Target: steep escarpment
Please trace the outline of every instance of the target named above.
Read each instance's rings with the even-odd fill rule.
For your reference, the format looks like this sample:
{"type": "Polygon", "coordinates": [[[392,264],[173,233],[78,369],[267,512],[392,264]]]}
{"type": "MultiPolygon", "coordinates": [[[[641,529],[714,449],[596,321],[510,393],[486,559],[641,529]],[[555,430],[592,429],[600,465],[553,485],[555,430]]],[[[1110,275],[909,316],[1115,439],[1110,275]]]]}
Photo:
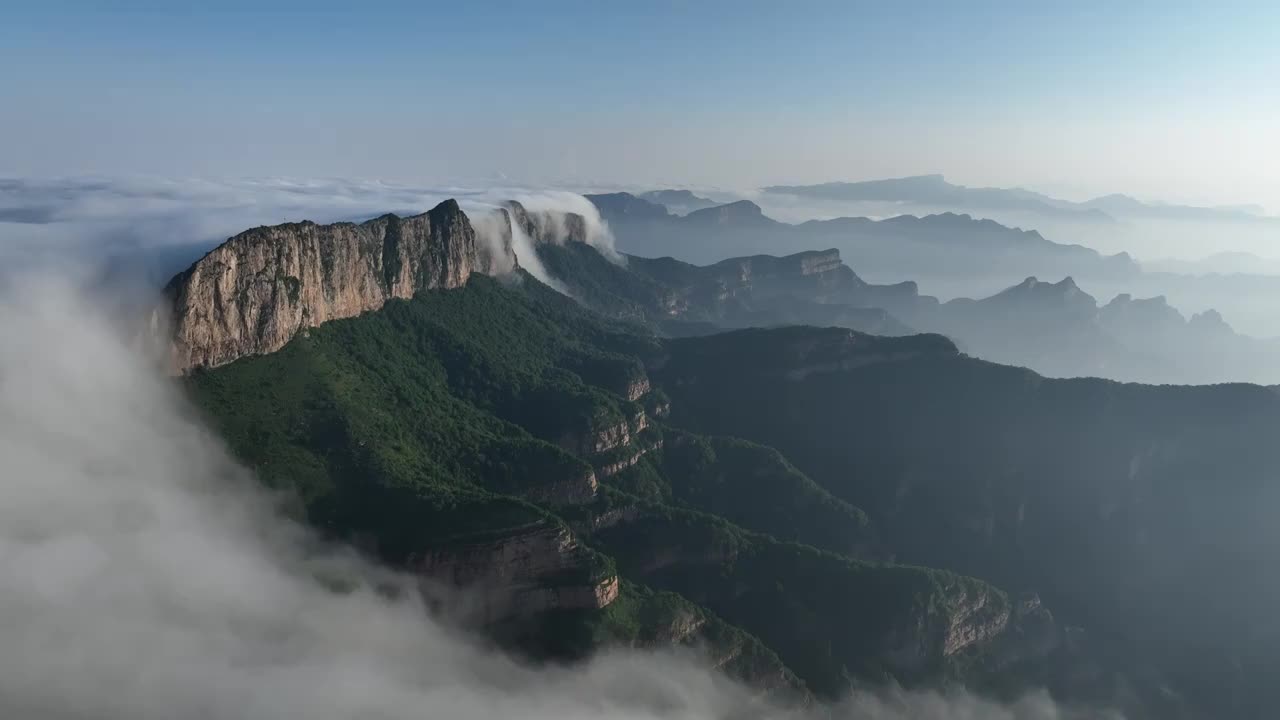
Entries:
{"type": "Polygon", "coordinates": [[[524,618],[555,609],[602,609],[618,597],[619,579],[606,561],[580,545],[569,529],[555,524],[536,524],[527,528],[487,540],[429,548],[408,559],[405,567],[424,579],[423,587],[429,599],[438,606],[449,605],[448,613],[470,623],[489,624],[504,620],[524,618]]]}
{"type": "Polygon", "coordinates": [[[172,280],[165,291],[171,302],[172,344],[169,363],[175,372],[224,364],[241,357],[277,351],[301,331],[335,319],[351,317],[382,307],[390,298],[408,298],[423,290],[462,287],[473,273],[487,273],[510,262],[478,243],[472,226],[455,201],[448,200],[422,215],[404,218],[388,214],[360,224],[342,223],[323,225],[307,222],[256,228],[229,239],[172,280]]]}
{"type": "Polygon", "coordinates": [[[529,211],[522,203],[513,200],[506,202],[501,212],[509,213],[509,222],[515,226],[536,244],[561,244],[569,242],[588,243],[589,239],[586,217],[578,213],[566,212],[529,211]]]}

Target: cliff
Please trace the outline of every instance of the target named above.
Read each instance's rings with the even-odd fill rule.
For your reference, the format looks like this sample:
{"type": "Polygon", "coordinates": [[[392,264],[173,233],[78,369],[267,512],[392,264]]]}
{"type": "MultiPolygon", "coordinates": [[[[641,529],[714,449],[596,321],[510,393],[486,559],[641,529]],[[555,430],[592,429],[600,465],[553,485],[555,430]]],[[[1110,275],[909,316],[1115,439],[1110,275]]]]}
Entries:
{"type": "Polygon", "coordinates": [[[434,549],[411,559],[407,567],[423,579],[423,590],[431,604],[472,623],[487,624],[507,619],[525,617],[556,609],[600,609],[615,601],[619,590],[618,577],[597,561],[598,557],[581,547],[568,529],[551,525],[541,525],[488,541],[434,549]]]}
{"type": "Polygon", "coordinates": [[[231,238],[169,282],[165,294],[171,301],[172,342],[168,359],[172,372],[183,373],[197,367],[215,367],[243,357],[277,351],[301,331],[335,319],[351,317],[380,308],[391,298],[408,298],[423,290],[462,287],[473,273],[490,273],[497,267],[514,264],[514,258],[504,258],[478,241],[470,222],[454,200],[447,200],[426,213],[406,218],[388,214],[360,224],[342,223],[323,225],[307,222],[255,228],[231,238]]]}
{"type": "MultiPolygon", "coordinates": [[[[885,653],[889,665],[901,671],[919,672],[939,662],[966,652],[980,651],[1011,629],[1012,611],[1006,596],[991,586],[970,582],[955,582],[947,591],[946,600],[935,613],[912,613],[906,622],[894,628],[886,638],[885,653]]],[[[1005,642],[1009,649],[1000,648],[1011,655],[1017,651],[1015,643],[1005,642]]]]}
{"type": "Polygon", "coordinates": [[[503,212],[507,213],[511,222],[517,226],[536,244],[562,244],[568,242],[588,243],[588,233],[585,219],[581,214],[566,212],[545,212],[531,211],[517,201],[508,201],[503,212]]]}

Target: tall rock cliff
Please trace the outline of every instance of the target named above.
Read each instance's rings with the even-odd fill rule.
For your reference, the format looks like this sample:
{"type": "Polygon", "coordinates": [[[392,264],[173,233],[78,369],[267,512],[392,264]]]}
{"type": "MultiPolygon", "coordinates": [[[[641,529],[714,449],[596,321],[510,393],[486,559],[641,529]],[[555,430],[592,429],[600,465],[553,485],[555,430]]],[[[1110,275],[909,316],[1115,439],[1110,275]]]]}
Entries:
{"type": "Polygon", "coordinates": [[[557,609],[601,609],[618,597],[619,579],[607,566],[598,566],[598,556],[583,549],[568,528],[540,525],[498,538],[457,547],[436,548],[410,560],[409,567],[423,580],[423,589],[432,606],[455,602],[459,607],[449,608],[450,613],[473,623],[486,624],[557,609]]]}
{"type": "Polygon", "coordinates": [[[505,248],[512,247],[514,232],[519,232],[534,245],[552,244],[559,245],[569,242],[588,243],[589,235],[586,219],[583,215],[571,212],[530,210],[518,201],[512,200],[506,202],[496,210],[498,239],[505,248]]]}
{"type": "Polygon", "coordinates": [[[514,266],[514,257],[498,257],[510,247],[493,248],[478,242],[472,224],[454,200],[446,200],[425,214],[404,218],[389,214],[361,223],[316,224],[309,221],[252,229],[233,237],[174,278],[166,288],[173,333],[168,358],[171,371],[181,374],[197,367],[214,367],[245,356],[276,351],[301,331],[330,320],[350,317],[379,308],[392,298],[409,298],[421,290],[461,287],[474,272],[487,273],[514,266]]]}

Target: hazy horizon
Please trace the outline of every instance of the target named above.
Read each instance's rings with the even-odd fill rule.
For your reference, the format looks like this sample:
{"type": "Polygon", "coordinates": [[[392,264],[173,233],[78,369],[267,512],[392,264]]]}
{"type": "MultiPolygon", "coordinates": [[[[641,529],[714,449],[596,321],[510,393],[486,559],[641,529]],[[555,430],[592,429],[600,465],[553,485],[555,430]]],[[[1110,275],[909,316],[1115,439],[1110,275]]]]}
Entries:
{"type": "Polygon", "coordinates": [[[23,71],[0,75],[0,90],[12,101],[0,124],[3,175],[41,177],[105,173],[189,176],[361,177],[420,183],[673,186],[745,190],[765,185],[850,181],[940,173],[959,185],[1030,188],[1074,200],[1115,193],[1174,203],[1262,206],[1276,214],[1280,175],[1262,159],[1280,155],[1274,128],[1280,97],[1260,91],[1280,69],[1266,30],[1280,21],[1277,9],[1244,2],[1210,9],[1124,7],[1089,2],[1052,10],[1002,2],[888,7],[866,3],[823,3],[787,8],[767,4],[663,3],[629,11],[576,2],[494,8],[376,3],[348,9],[336,3],[278,1],[203,8],[185,3],[104,7],[82,2],[19,3],[0,32],[0,62],[23,71]]]}

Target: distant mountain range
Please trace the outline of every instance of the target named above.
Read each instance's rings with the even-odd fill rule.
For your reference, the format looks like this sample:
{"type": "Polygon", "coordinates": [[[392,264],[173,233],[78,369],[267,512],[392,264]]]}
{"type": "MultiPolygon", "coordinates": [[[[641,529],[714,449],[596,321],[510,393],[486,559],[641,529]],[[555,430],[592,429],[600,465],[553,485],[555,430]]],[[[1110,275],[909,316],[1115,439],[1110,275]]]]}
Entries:
{"type": "Polygon", "coordinates": [[[1018,210],[1058,216],[1069,215],[1076,219],[1097,222],[1109,222],[1114,219],[1100,208],[1079,206],[1038,193],[1022,189],[986,188],[974,188],[948,183],[942,175],[921,175],[901,178],[855,182],[832,182],[813,185],[791,186],[770,186],[762,189],[768,193],[853,202],[886,202],[951,208],[969,211],[995,210],[1018,210]]]}
{"type": "Polygon", "coordinates": [[[920,217],[905,215],[878,220],[855,216],[790,224],[770,219],[757,204],[745,200],[702,209],[683,216],[672,215],[664,208],[627,193],[588,196],[609,223],[622,250],[642,256],[668,256],[703,265],[728,257],[758,254],[789,254],[818,247],[836,248],[862,275],[880,280],[912,279],[955,295],[971,295],[1007,286],[1012,278],[1069,274],[1077,277],[1120,282],[1141,272],[1139,266],[1126,253],[1106,256],[1086,247],[1052,242],[1035,231],[1023,230],[967,215],[948,213],[920,217]]]}
{"type": "Polygon", "coordinates": [[[1166,296],[1172,305],[1197,311],[1215,307],[1244,333],[1260,337],[1278,336],[1277,311],[1280,305],[1280,267],[1248,254],[1232,253],[1190,264],[1167,260],[1141,264],[1124,252],[1107,256],[1085,246],[1056,242],[1035,231],[1016,228],[988,219],[947,212],[921,216],[899,215],[880,220],[863,217],[842,217],[791,224],[773,220],[757,205],[746,200],[712,207],[680,217],[655,204],[626,193],[589,196],[611,226],[621,249],[640,256],[669,256],[697,264],[710,264],[727,257],[761,254],[785,255],[817,248],[834,248],[866,281],[889,284],[910,279],[940,298],[986,297],[1027,277],[1056,278],[1070,276],[1095,295],[1166,296]]]}
{"type": "Polygon", "coordinates": [[[1255,206],[1204,207],[1144,202],[1123,194],[1112,194],[1081,202],[1074,202],[1019,188],[975,188],[950,183],[939,174],[857,182],[833,182],[810,185],[771,186],[763,189],[767,193],[846,202],[883,202],[981,213],[988,211],[1016,211],[1088,222],[1099,222],[1143,218],[1151,219],[1250,222],[1280,222],[1280,218],[1266,216],[1255,206]]]}
{"type": "Polygon", "coordinates": [[[646,258],[628,254],[625,266],[611,263],[583,243],[539,245],[539,255],[547,269],[579,301],[607,316],[641,322],[664,334],[678,336],[705,334],[726,329],[800,324],[843,327],[881,335],[900,335],[924,331],[947,335],[966,352],[985,359],[1027,367],[1053,377],[1095,376],[1119,380],[1165,383],[1280,382],[1280,342],[1241,336],[1212,309],[1186,318],[1160,296],[1140,300],[1123,293],[1102,306],[1069,277],[1053,284],[1033,277],[984,299],[957,299],[945,303],[920,292],[917,283],[876,284],[865,281],[841,260],[839,250],[809,251],[781,257],[763,255],[733,258],[701,267],[670,258],[646,258]]]}
{"type": "MultiPolygon", "coordinates": [[[[1028,367],[1054,377],[1095,376],[1137,381],[1197,383],[1246,380],[1274,384],[1280,364],[1280,343],[1240,336],[1213,310],[1186,319],[1162,296],[1135,300],[1158,280],[1176,288],[1213,282],[1216,278],[1119,272],[1111,275],[1123,291],[1103,306],[1068,279],[1074,302],[1068,304],[1053,295],[1061,283],[1025,282],[988,298],[986,292],[944,303],[922,292],[917,281],[875,283],[862,277],[863,264],[876,276],[878,263],[843,262],[850,255],[838,246],[855,247],[854,257],[879,257],[882,276],[886,256],[899,259],[895,266],[919,270],[894,274],[929,279],[929,271],[946,272],[939,259],[964,255],[952,268],[1000,267],[1003,275],[1049,266],[1051,277],[1065,274],[1055,268],[1083,267],[1095,277],[1125,258],[1105,258],[1083,248],[1055,244],[1034,233],[955,215],[906,216],[880,221],[844,218],[791,225],[769,219],[755,204],[744,201],[706,208],[681,218],[632,195],[592,196],[625,248],[650,247],[649,238],[690,243],[704,241],[734,248],[742,238],[766,246],[834,247],[778,255],[759,252],[703,265],[632,252],[625,267],[609,261],[582,242],[540,243],[536,252],[548,271],[588,306],[615,318],[645,321],[659,333],[680,336],[737,328],[803,324],[844,327],[884,336],[930,330],[952,337],[966,351],[983,358],[1028,367]],[[1125,276],[1132,282],[1132,292],[1122,287],[1125,276]]],[[[194,349],[195,357],[239,356],[249,336],[275,328],[297,328],[301,317],[263,317],[236,311],[224,315],[219,329],[203,326],[182,330],[194,338],[240,338],[231,347],[194,349]]],[[[150,261],[129,262],[135,255],[117,257],[104,283],[119,287],[139,272],[151,275],[197,249],[168,249],[150,261]]],[[[470,267],[490,267],[485,243],[461,248],[442,278],[470,267]]],[[[364,289],[355,307],[376,307],[385,301],[364,289]]],[[[426,215],[398,221],[400,242],[426,215]]],[[[532,236],[540,229],[515,203],[511,207],[532,236]]],[[[408,285],[377,291],[389,297],[417,291],[408,285]]],[[[359,225],[341,224],[337,228],[380,228],[386,217],[359,225]]],[[[333,317],[340,307],[309,310],[313,318],[333,317]]],[[[371,238],[364,243],[384,257],[384,242],[371,238]]],[[[351,299],[351,289],[332,288],[325,293],[351,299]]],[[[268,257],[238,259],[235,264],[272,261],[268,257]]],[[[263,346],[267,349],[287,340],[287,333],[263,346]]],[[[192,359],[174,358],[175,367],[192,363],[192,359]]]]}
{"type": "Polygon", "coordinates": [[[1209,310],[1186,319],[1161,296],[1141,300],[1123,293],[1101,306],[1069,277],[1053,284],[1033,278],[982,300],[957,299],[940,305],[934,310],[906,316],[916,328],[946,333],[972,354],[995,361],[1028,367],[1054,377],[1098,376],[1119,380],[1159,383],[1200,384],[1237,381],[1271,383],[1280,378],[1274,370],[1280,362],[1280,343],[1238,335],[1216,311],[1209,310]]]}

